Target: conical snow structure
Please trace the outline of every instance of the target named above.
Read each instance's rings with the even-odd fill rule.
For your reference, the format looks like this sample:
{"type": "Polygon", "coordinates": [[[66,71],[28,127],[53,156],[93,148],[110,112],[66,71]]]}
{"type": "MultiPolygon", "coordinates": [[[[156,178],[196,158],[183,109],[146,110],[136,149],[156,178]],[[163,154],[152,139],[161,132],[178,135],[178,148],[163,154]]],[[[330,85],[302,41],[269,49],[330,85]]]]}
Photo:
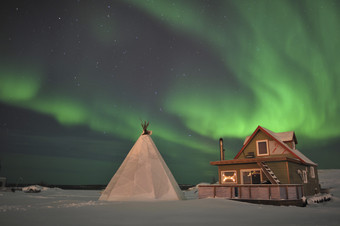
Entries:
{"type": "Polygon", "coordinates": [[[183,198],[183,194],[171,172],[159,152],[150,135],[146,134],[140,136],[115,174],[98,200],[117,201],[136,201],[159,200],[179,200],[183,198]]]}

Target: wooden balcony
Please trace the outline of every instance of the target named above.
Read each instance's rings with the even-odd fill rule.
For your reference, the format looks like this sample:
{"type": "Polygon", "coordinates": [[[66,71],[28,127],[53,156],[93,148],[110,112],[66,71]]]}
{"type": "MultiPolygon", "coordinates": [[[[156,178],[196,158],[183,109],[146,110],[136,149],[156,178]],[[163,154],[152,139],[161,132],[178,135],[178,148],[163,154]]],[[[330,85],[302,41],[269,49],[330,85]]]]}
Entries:
{"type": "Polygon", "coordinates": [[[208,198],[223,198],[254,203],[266,204],[277,205],[289,205],[304,206],[302,198],[304,195],[303,189],[303,185],[297,184],[257,184],[241,185],[222,184],[218,185],[198,185],[198,193],[199,199],[208,198]]]}

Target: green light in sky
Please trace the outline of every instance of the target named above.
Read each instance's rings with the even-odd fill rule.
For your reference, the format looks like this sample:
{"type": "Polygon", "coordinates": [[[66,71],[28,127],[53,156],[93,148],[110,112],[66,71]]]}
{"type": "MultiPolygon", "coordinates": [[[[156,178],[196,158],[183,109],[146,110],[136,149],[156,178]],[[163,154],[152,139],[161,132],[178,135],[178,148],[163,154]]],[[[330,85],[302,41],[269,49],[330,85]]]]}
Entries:
{"type": "MultiPolygon", "coordinates": [[[[119,138],[135,140],[140,135],[141,129],[139,123],[139,119],[144,119],[151,118],[141,106],[134,108],[127,108],[122,102],[112,99],[107,99],[107,97],[103,97],[96,99],[88,99],[86,102],[82,99],[70,96],[66,96],[60,93],[53,94],[51,90],[49,94],[37,95],[40,87],[40,81],[34,73],[23,72],[19,73],[14,70],[6,73],[2,71],[0,79],[1,95],[1,99],[6,102],[15,106],[23,107],[29,109],[52,116],[60,123],[67,126],[76,125],[86,125],[96,131],[100,131],[114,134],[119,138]]],[[[152,119],[151,123],[155,130],[155,135],[164,139],[170,141],[196,147],[202,149],[209,150],[203,145],[199,145],[197,141],[187,140],[183,139],[181,135],[176,130],[176,128],[172,128],[171,123],[159,122],[159,119],[152,119]]]]}
{"type": "Polygon", "coordinates": [[[61,123],[65,125],[73,125],[84,124],[86,121],[88,116],[87,111],[88,113],[87,107],[82,104],[81,105],[81,101],[73,100],[70,97],[66,98],[60,97],[48,98],[46,99],[42,97],[34,101],[30,107],[39,112],[47,114],[52,115],[61,123]]]}
{"type": "MultiPolygon", "coordinates": [[[[167,116],[178,118],[188,130],[206,137],[217,139],[224,136],[242,138],[249,135],[259,124],[276,132],[294,130],[304,136],[321,138],[338,136],[340,132],[340,121],[337,114],[340,110],[339,90],[340,84],[339,47],[339,31],[338,27],[339,15],[331,6],[332,1],[327,1],[320,7],[320,1],[307,1],[301,3],[307,11],[303,17],[293,1],[223,1],[216,3],[214,10],[204,9],[194,1],[139,1],[128,1],[166,25],[173,31],[178,31],[182,34],[207,46],[216,59],[220,60],[226,69],[218,74],[191,74],[187,77],[169,81],[168,92],[163,95],[160,105],[166,109],[166,117],[149,112],[142,103],[134,103],[130,106],[130,102],[137,102],[132,98],[123,98],[117,93],[112,92],[110,85],[98,83],[101,88],[88,95],[88,90],[80,88],[76,91],[68,86],[44,87],[44,93],[39,93],[42,85],[42,75],[29,67],[0,67],[0,99],[6,103],[51,115],[63,125],[85,125],[96,131],[104,131],[126,139],[136,139],[140,130],[139,119],[149,120],[156,131],[155,135],[169,141],[203,150],[209,151],[209,147],[199,142],[198,138],[187,139],[182,131],[178,132],[171,123],[167,121],[167,116]],[[228,83],[228,78],[234,78],[233,82],[228,83]]],[[[92,22],[100,30],[94,32],[105,44],[113,40],[115,35],[112,29],[118,26],[119,21],[109,22],[102,16],[92,22]]],[[[82,78],[90,85],[92,76],[83,71],[82,78]]],[[[123,87],[127,90],[134,90],[129,87],[123,87]]]]}
{"type": "Polygon", "coordinates": [[[25,101],[34,98],[37,94],[39,90],[40,86],[40,79],[41,75],[39,71],[32,69],[23,67],[22,69],[18,69],[15,66],[13,70],[6,67],[0,65],[0,99],[7,102],[25,101]]]}
{"type": "Polygon", "coordinates": [[[130,1],[135,5],[167,24],[172,28],[194,38],[207,42],[215,53],[224,63],[227,71],[233,71],[228,76],[236,76],[239,83],[239,89],[234,89],[234,84],[222,83],[217,80],[209,80],[209,74],[200,82],[206,86],[200,87],[195,85],[198,75],[193,74],[191,79],[179,79],[168,94],[167,101],[167,106],[171,113],[178,115],[189,128],[200,134],[217,138],[221,136],[236,137],[243,137],[250,134],[258,124],[276,131],[296,130],[301,135],[316,138],[334,137],[340,135],[340,123],[336,114],[340,107],[340,94],[339,65],[337,61],[339,57],[339,31],[338,27],[339,15],[333,1],[304,1],[302,6],[305,10],[303,17],[295,1],[228,1],[220,2],[218,14],[199,14],[199,8],[193,4],[189,5],[184,1],[169,2],[165,1],[130,1]],[[228,20],[223,20],[223,13],[227,19],[230,14],[238,14],[238,21],[228,20]]]}

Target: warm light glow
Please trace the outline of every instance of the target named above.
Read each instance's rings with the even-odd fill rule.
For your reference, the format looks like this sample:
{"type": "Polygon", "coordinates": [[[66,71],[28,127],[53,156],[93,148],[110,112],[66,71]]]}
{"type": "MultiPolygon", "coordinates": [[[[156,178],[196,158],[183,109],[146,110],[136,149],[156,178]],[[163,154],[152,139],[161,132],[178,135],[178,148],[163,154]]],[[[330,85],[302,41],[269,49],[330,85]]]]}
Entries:
{"type": "Polygon", "coordinates": [[[224,178],[223,181],[226,182],[229,180],[232,180],[234,183],[236,181],[234,176],[225,176],[223,175],[224,178]]]}
{"type": "Polygon", "coordinates": [[[236,181],[236,172],[232,171],[230,172],[222,172],[222,182],[225,183],[235,183],[236,181]]]}

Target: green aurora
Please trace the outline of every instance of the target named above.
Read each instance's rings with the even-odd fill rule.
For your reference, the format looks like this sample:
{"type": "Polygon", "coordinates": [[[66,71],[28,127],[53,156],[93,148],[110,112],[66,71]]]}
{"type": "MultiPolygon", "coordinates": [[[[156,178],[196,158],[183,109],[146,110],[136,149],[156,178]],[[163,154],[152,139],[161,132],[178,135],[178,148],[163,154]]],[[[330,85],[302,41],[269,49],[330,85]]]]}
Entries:
{"type": "MultiPolygon", "coordinates": [[[[7,106],[30,111],[55,119],[57,123],[66,128],[85,128],[91,131],[108,134],[115,139],[128,142],[120,148],[130,147],[141,133],[140,120],[150,120],[156,143],[165,149],[167,163],[181,183],[193,182],[190,175],[180,175],[187,170],[183,156],[193,156],[192,168],[201,168],[202,178],[195,178],[194,182],[210,179],[214,174],[214,168],[209,166],[209,162],[218,158],[217,140],[220,136],[231,142],[226,148],[230,159],[241,147],[242,139],[251,134],[258,124],[276,132],[294,130],[307,146],[326,147],[325,143],[337,144],[340,136],[340,75],[340,67],[337,61],[340,57],[339,2],[311,0],[305,1],[216,1],[209,4],[202,1],[146,1],[136,0],[102,4],[89,3],[77,6],[65,3],[64,7],[78,16],[69,23],[52,25],[64,33],[63,37],[52,42],[46,36],[40,43],[34,35],[31,41],[42,50],[34,52],[31,47],[25,47],[28,53],[23,57],[5,44],[0,67],[0,101],[7,106]],[[163,50],[164,46],[156,47],[158,40],[154,36],[160,32],[169,36],[170,50],[163,50]],[[77,36],[86,37],[86,45],[68,40],[69,36],[76,35],[75,30],[79,30],[77,36]],[[139,71],[145,69],[141,62],[156,66],[147,72],[139,71]],[[182,47],[189,42],[192,49],[173,50],[177,45],[182,47]],[[149,41],[148,47],[134,43],[142,39],[149,41]],[[123,14],[118,13],[122,8],[129,19],[120,18],[123,14]],[[74,25],[75,21],[82,22],[83,27],[74,25]],[[70,46],[72,51],[61,53],[70,46]],[[51,58],[52,52],[61,56],[51,58]],[[117,6],[117,12],[109,14],[117,6]],[[144,28],[145,23],[153,29],[144,28]],[[68,61],[60,57],[66,55],[68,61]],[[45,51],[50,53],[46,58],[45,51]]],[[[16,23],[6,18],[8,25],[1,36],[3,40],[17,33],[25,19],[21,18],[16,23]]],[[[14,14],[15,8],[23,8],[14,4],[7,15],[14,14]]],[[[119,160],[129,151],[119,152],[119,160]]],[[[108,161],[103,161],[104,168],[109,169],[108,161]]],[[[72,168],[72,157],[67,164],[72,168]]],[[[65,157],[59,156],[61,163],[65,157]]],[[[340,167],[335,163],[330,167],[340,167]]],[[[17,154],[11,153],[9,159],[17,154]]],[[[48,155],[40,158],[52,158],[48,155]]],[[[118,161],[114,167],[120,166],[118,161]]]]}
{"type": "MultiPolygon", "coordinates": [[[[199,4],[194,6],[183,1],[173,4],[167,1],[151,1],[147,4],[141,1],[132,1],[158,19],[167,22],[171,28],[208,44],[218,59],[224,63],[227,71],[237,77],[238,85],[236,89],[234,84],[221,83],[219,79],[212,79],[208,76],[185,81],[181,80],[169,94],[167,100],[167,106],[171,112],[182,116],[183,123],[196,132],[216,139],[222,136],[243,138],[251,133],[253,129],[259,124],[277,131],[286,131],[293,130],[304,136],[311,138],[331,138],[338,137],[340,133],[340,122],[338,118],[340,107],[339,93],[340,81],[340,67],[337,61],[339,57],[339,35],[338,22],[340,18],[338,9],[332,1],[325,1],[321,7],[319,1],[300,1],[296,4],[289,1],[220,1],[220,11],[225,14],[218,13],[216,17],[202,16],[196,13],[201,10],[199,4]],[[229,19],[228,10],[231,6],[238,12],[241,23],[234,23],[233,19],[229,19]],[[224,23],[219,22],[227,17],[228,22],[224,23]],[[301,8],[305,8],[307,12],[300,13],[301,8]],[[220,29],[223,25],[231,29],[220,29]]],[[[228,74],[214,75],[218,77],[228,76],[228,74]]]]}

